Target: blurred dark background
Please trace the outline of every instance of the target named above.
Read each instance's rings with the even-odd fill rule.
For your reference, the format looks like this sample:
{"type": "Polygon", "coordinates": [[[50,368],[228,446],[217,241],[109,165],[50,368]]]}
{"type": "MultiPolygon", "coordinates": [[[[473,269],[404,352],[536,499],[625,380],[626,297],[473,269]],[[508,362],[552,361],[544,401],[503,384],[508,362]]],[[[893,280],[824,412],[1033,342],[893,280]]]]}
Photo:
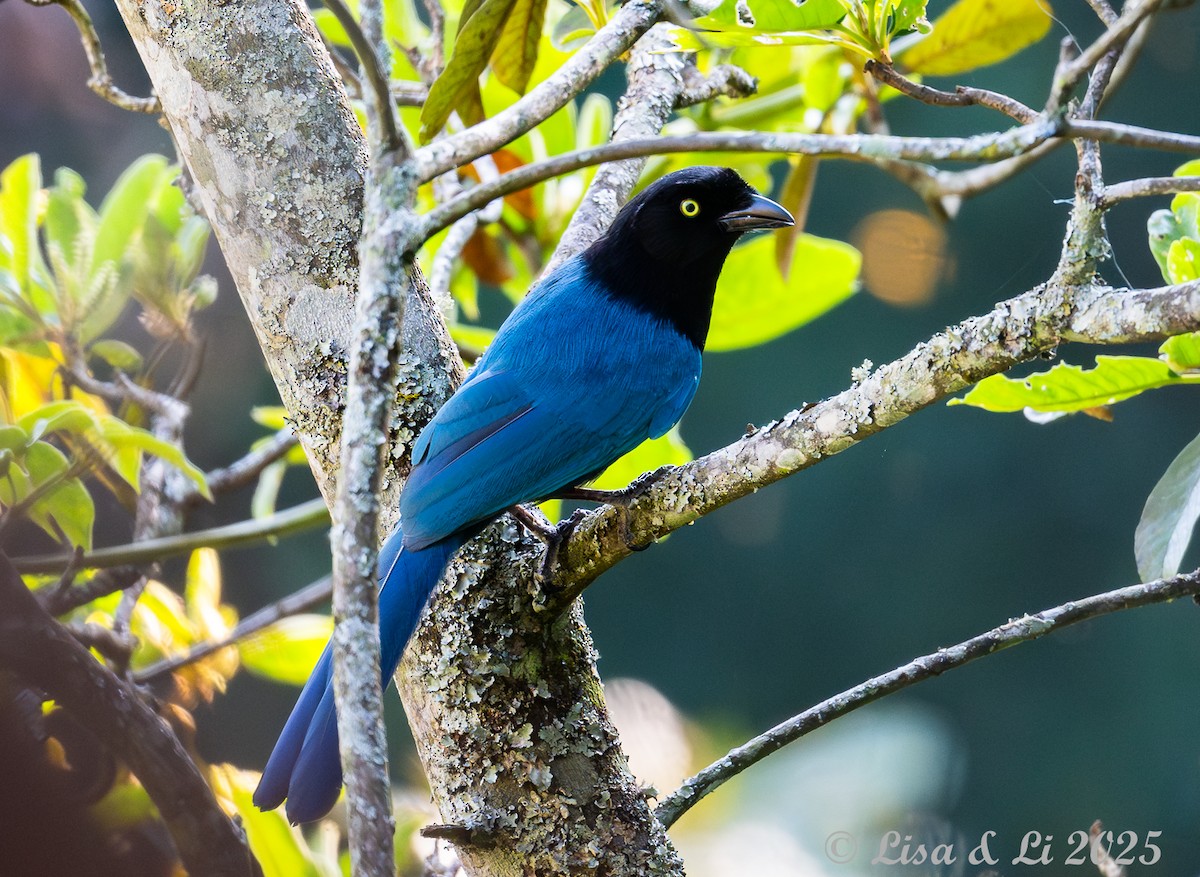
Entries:
{"type": "MultiPolygon", "coordinates": [[[[939,405],[821,465],[712,515],[614,570],[587,592],[587,611],[606,679],[634,677],[652,685],[691,721],[697,761],[867,677],[1025,613],[1137,581],[1132,537],[1145,497],[1178,451],[1200,431],[1196,391],[1174,388],[1120,404],[1112,424],[1079,416],[1039,427],[1021,417],[939,405]]],[[[821,846],[831,830],[850,830],[872,854],[886,828],[968,840],[963,853],[990,829],[999,872],[1010,873],[1027,830],[1053,835],[1054,864],[1040,873],[1067,873],[1068,835],[1101,818],[1108,829],[1139,834],[1159,830],[1163,873],[1200,873],[1200,608],[1188,603],[1125,612],[998,654],[888,699],[776,755],[684,818],[678,830],[693,873],[751,873],[725,869],[711,838],[686,839],[690,827],[721,825],[742,846],[777,851],[770,873],[820,873],[831,868],[821,846]]],[[[1043,281],[1056,262],[1071,194],[1075,158],[1068,146],[1007,185],[967,203],[945,231],[936,288],[907,293],[901,280],[925,269],[940,231],[908,189],[863,164],[822,164],[807,230],[860,243],[867,249],[869,288],[817,323],[756,350],[707,357],[704,382],[681,430],[697,454],[728,444],[744,430],[847,387],[855,365],[888,362],[939,330],[1043,281]],[[918,254],[875,246],[883,210],[927,243],[918,254]]],[[[40,152],[47,177],[59,165],[80,170],[97,200],[132,159],[150,150],[171,154],[168,135],[151,119],[117,111],[87,91],[84,52],[64,11],[0,2],[0,167],[26,152],[40,152]]],[[[250,405],[278,403],[234,289],[213,245],[206,270],[220,277],[221,297],[199,320],[210,345],[187,440],[191,456],[206,469],[228,462],[264,431],[246,416],[250,405]]],[[[1149,39],[1143,60],[1102,115],[1135,124],[1200,134],[1196,83],[1200,9],[1166,14],[1149,39]]],[[[200,746],[208,758],[260,769],[296,691],[239,674],[227,695],[197,714],[200,746]]],[[[325,534],[313,533],[270,547],[224,554],[226,598],[244,614],[322,575],[329,565],[325,534]]],[[[1100,29],[1083,0],[1058,0],[1052,34],[1016,59],[965,78],[1040,106],[1063,34],[1091,40],[1100,29]]],[[[1125,203],[1109,216],[1116,259],[1103,269],[1109,281],[1150,287],[1163,282],[1146,244],[1145,220],[1162,199],[1125,203]]],[[[1004,121],[982,110],[934,109],[898,99],[887,106],[895,133],[955,134],[992,128],[1004,121]]],[[[117,84],[144,95],[149,85],[112,6],[90,2],[117,84]]],[[[1108,181],[1169,173],[1189,157],[1105,148],[1108,181]]],[[[397,777],[420,782],[399,705],[388,698],[397,777]]],[[[196,528],[245,517],[248,494],[195,514],[196,528]]],[[[281,506],[316,495],[310,478],[289,474],[281,506]]],[[[1069,345],[1058,352],[1068,362],[1088,364],[1096,350],[1069,345]]],[[[98,544],[123,538],[117,529],[98,532],[98,544]]],[[[976,873],[963,862],[943,873],[976,873]]]]}

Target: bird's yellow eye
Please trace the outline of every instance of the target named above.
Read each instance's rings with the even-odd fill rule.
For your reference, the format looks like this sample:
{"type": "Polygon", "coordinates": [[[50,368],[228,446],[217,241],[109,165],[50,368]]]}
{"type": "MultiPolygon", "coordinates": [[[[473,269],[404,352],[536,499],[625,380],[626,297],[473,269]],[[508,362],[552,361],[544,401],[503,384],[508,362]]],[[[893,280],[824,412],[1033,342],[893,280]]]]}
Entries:
{"type": "Polygon", "coordinates": [[[680,212],[686,217],[695,217],[700,211],[700,205],[696,200],[690,199],[685,199],[680,204],[680,212]]]}

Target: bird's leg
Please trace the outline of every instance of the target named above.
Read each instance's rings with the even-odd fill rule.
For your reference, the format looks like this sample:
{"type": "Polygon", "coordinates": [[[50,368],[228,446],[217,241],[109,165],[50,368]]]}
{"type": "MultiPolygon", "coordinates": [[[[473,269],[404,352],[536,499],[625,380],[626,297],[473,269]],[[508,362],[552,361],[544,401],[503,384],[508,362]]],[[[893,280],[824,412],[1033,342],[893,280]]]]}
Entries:
{"type": "Polygon", "coordinates": [[[630,525],[629,506],[647,491],[652,484],[673,468],[669,466],[663,466],[650,472],[644,473],[624,488],[613,490],[602,490],[584,487],[569,488],[555,494],[553,498],[568,499],[607,504],[616,509],[620,518],[623,538],[626,547],[632,551],[642,551],[649,547],[654,541],[638,545],[634,540],[630,525]]]}
{"type": "Polygon", "coordinates": [[[583,516],[582,510],[577,510],[567,519],[561,522],[557,526],[553,525],[537,510],[521,505],[515,505],[508,510],[528,531],[545,543],[546,551],[537,576],[540,584],[548,590],[553,590],[551,572],[558,558],[559,550],[583,516]]]}

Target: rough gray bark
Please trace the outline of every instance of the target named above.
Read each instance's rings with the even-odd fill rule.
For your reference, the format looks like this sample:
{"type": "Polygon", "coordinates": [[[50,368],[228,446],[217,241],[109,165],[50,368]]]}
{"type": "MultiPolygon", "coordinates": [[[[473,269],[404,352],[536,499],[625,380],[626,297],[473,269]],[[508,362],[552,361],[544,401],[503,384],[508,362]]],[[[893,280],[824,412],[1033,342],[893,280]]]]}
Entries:
{"type": "MultiPolygon", "coordinates": [[[[285,0],[252,0],[244,4],[119,0],[119,7],[162,102],[164,115],[186,161],[283,399],[326,499],[334,496],[353,302],[358,280],[357,246],[363,206],[364,145],[332,67],[302,4],[285,0]]],[[[556,620],[535,614],[532,627],[504,623],[504,616],[466,616],[442,597],[400,672],[401,693],[444,818],[473,827],[461,852],[473,874],[562,873],[593,866],[614,874],[679,874],[683,867],[626,766],[615,732],[607,718],[589,639],[577,612],[556,620]]],[[[394,524],[395,499],[412,439],[461,377],[461,367],[419,277],[414,275],[414,296],[405,307],[404,348],[390,440],[392,459],[382,490],[382,526],[394,524]]],[[[653,6],[638,2],[625,15],[632,33],[610,38],[613,53],[650,25],[653,6]]],[[[495,602],[527,594],[511,568],[504,577],[484,577],[495,602]]],[[[511,539],[496,539],[458,562],[481,576],[480,560],[513,550],[511,539]]]]}
{"type": "MultiPolygon", "coordinates": [[[[456,559],[402,665],[398,683],[439,808],[471,874],[579,873],[676,874],[683,866],[630,774],[605,710],[591,646],[575,593],[628,552],[613,512],[593,514],[570,540],[558,583],[570,589],[548,598],[532,581],[541,549],[501,522],[456,559]]],[[[363,145],[331,65],[302,4],[289,0],[249,0],[241,6],[193,0],[181,6],[167,0],[118,0],[217,233],[270,366],[327,499],[333,495],[352,306],[359,273],[354,251],[361,232],[363,145]]],[[[672,474],[634,505],[634,534],[653,537],[879,431],[955,389],[1073,337],[1114,342],[1197,328],[1195,285],[1126,294],[1094,285],[1094,253],[1080,245],[1081,258],[1049,284],[928,342],[839,395],[672,474]]],[[[753,148],[878,159],[955,157],[982,161],[1021,153],[1057,136],[1192,149],[1198,139],[1051,115],[1005,133],[946,139],[803,135],[707,134],[671,140],[671,148],[753,148]]],[[[419,177],[430,178],[503,143],[565,101],[655,22],[657,2],[634,0],[622,8],[592,44],[564,66],[568,76],[538,86],[527,98],[482,126],[427,146],[416,155],[419,177]]],[[[459,377],[458,362],[415,271],[402,334],[405,346],[381,508],[392,511],[406,451],[419,429],[459,377]]],[[[660,142],[636,139],[588,154],[630,157],[664,149],[660,142]]],[[[1077,204],[1077,228],[1103,232],[1091,213],[1103,189],[1077,204]]],[[[582,153],[521,170],[536,174],[588,163],[582,153]]],[[[473,196],[502,194],[483,184],[473,196]]]]}

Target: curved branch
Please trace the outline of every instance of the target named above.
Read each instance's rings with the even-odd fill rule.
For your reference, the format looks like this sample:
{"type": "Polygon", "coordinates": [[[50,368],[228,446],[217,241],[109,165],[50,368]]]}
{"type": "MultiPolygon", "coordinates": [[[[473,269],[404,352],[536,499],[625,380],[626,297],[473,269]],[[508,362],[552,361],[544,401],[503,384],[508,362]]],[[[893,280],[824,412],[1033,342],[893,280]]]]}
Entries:
{"type": "Polygon", "coordinates": [[[629,546],[647,544],[727,504],[842,451],[990,375],[1041,355],[1064,341],[1115,344],[1154,339],[1200,329],[1200,280],[1141,292],[1097,286],[1075,288],[1046,285],[997,305],[990,313],[963,322],[922,343],[901,358],[879,368],[839,394],[800,411],[795,411],[730,445],[660,476],[628,507],[626,523],[617,510],[605,506],[582,519],[560,550],[553,578],[560,589],[550,599],[550,608],[561,612],[598,576],[632,553],[629,546]]]}
{"type": "Polygon", "coordinates": [[[1182,597],[1200,595],[1200,570],[1173,578],[1135,585],[1095,595],[1018,618],[954,646],[925,655],[840,693],[798,714],[733,750],[686,781],[674,792],[664,798],[655,810],[656,817],[668,827],[709,792],[775,751],[843,715],[883,697],[1010,646],[1034,640],[1082,621],[1123,610],[1170,601],[1182,597]]]}
{"type": "MultiPolygon", "coordinates": [[[[1004,132],[962,137],[933,138],[859,134],[838,135],[771,132],[703,132],[667,137],[644,137],[567,152],[508,172],[493,182],[477,185],[458,197],[435,208],[423,217],[422,236],[427,238],[469,212],[507,194],[581,168],[611,161],[682,152],[743,152],[812,155],[872,162],[882,159],[902,159],[932,161],[989,161],[1022,154],[1060,133],[1063,123],[1054,119],[1043,119],[1004,132]]],[[[1087,133],[1088,138],[1103,139],[1094,132],[1087,133]]],[[[1196,149],[1200,152],[1200,138],[1196,138],[1196,149]]]]}
{"type": "Polygon", "coordinates": [[[162,111],[158,97],[139,98],[126,93],[114,83],[109,73],[100,40],[90,16],[79,0],[27,0],[33,5],[59,5],[70,15],[77,27],[88,62],[91,74],[87,84],[94,93],[117,107],[133,112],[153,115],[162,111]]]}
{"type": "Polygon", "coordinates": [[[5,554],[0,552],[0,663],[31,684],[44,690],[99,738],[118,757],[128,765],[152,799],[169,830],[185,868],[192,875],[262,875],[242,835],[217,804],[213,793],[174,733],[133,688],[100,664],[64,627],[49,617],[26,587],[5,554]]]}

